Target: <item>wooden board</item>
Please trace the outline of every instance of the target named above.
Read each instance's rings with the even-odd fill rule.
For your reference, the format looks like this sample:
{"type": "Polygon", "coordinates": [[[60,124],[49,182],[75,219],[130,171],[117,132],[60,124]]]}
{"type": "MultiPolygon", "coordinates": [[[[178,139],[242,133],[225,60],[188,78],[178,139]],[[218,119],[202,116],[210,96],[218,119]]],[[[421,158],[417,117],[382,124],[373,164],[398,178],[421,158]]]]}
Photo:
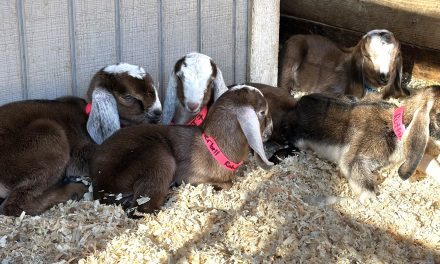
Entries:
{"type": "Polygon", "coordinates": [[[249,5],[247,0],[236,0],[236,8],[235,12],[236,18],[235,30],[236,34],[235,41],[235,82],[237,84],[246,82],[247,74],[247,66],[248,50],[247,46],[248,42],[248,7],[249,5]]]}
{"type": "MultiPolygon", "coordinates": [[[[282,48],[284,42],[292,35],[297,34],[317,34],[322,35],[346,47],[353,46],[357,43],[364,33],[335,27],[328,25],[298,18],[290,16],[286,16],[282,15],[280,22],[280,43],[282,48]]],[[[404,81],[408,83],[412,79],[419,79],[417,80],[440,82],[440,50],[429,49],[418,47],[405,43],[401,43],[403,62],[404,81]]]]}
{"type": "Polygon", "coordinates": [[[101,68],[107,65],[117,63],[115,19],[115,1],[101,0],[83,0],[81,1],[74,1],[74,15],[76,51],[75,49],[76,69],[78,92],[80,96],[85,96],[85,94],[92,76],[101,68]]]}
{"type": "Polygon", "coordinates": [[[162,87],[164,88],[162,91],[161,98],[165,98],[165,92],[169,77],[176,61],[187,53],[195,51],[198,51],[198,40],[199,36],[198,23],[198,0],[183,1],[176,5],[176,2],[171,0],[162,1],[162,49],[163,71],[164,75],[162,79],[162,87]]]}
{"type": "Polygon", "coordinates": [[[263,83],[276,86],[277,82],[278,69],[279,33],[279,21],[280,17],[279,6],[279,0],[262,0],[258,1],[250,1],[250,11],[251,13],[249,35],[249,57],[248,61],[249,71],[249,81],[252,82],[263,83]]]}
{"type": "Polygon", "coordinates": [[[421,1],[407,0],[330,0],[281,0],[281,13],[293,16],[361,32],[366,32],[372,29],[381,28],[385,28],[395,33],[396,37],[402,41],[414,45],[436,49],[440,49],[440,1],[436,0],[425,0],[421,1]]]}
{"type": "Polygon", "coordinates": [[[120,1],[121,19],[121,61],[141,66],[151,75],[155,83],[158,83],[160,78],[160,28],[159,24],[160,20],[159,13],[160,6],[158,1],[152,1],[135,0],[131,1],[120,1]]]}
{"type": "Polygon", "coordinates": [[[235,45],[235,31],[233,30],[234,22],[234,14],[235,6],[227,1],[206,0],[201,2],[200,13],[201,18],[200,22],[201,26],[200,35],[201,41],[200,52],[211,57],[221,70],[226,83],[234,83],[235,45]],[[218,10],[224,10],[220,15],[218,10]]]}
{"type": "Polygon", "coordinates": [[[221,1],[207,0],[172,1],[114,0],[63,0],[59,1],[41,0],[2,0],[0,4],[0,16],[2,20],[0,27],[0,104],[28,98],[51,98],[67,95],[84,96],[92,76],[102,67],[122,61],[143,66],[158,84],[161,98],[163,99],[170,72],[176,60],[189,52],[195,51],[204,52],[211,56],[221,66],[227,85],[246,82],[248,50],[248,0],[221,1]]]}
{"type": "Polygon", "coordinates": [[[22,57],[20,53],[20,40],[19,31],[17,28],[19,17],[16,5],[12,5],[6,1],[0,1],[0,17],[2,18],[2,22],[0,25],[0,49],[2,53],[0,57],[0,105],[11,101],[23,99],[26,95],[25,86],[22,82],[25,83],[25,77],[22,78],[21,68],[22,64],[22,57]]]}
{"type": "Polygon", "coordinates": [[[24,30],[27,61],[27,77],[28,99],[39,99],[46,98],[53,99],[68,94],[72,94],[69,39],[68,11],[65,7],[68,5],[67,0],[59,1],[48,1],[38,0],[34,1],[24,1],[24,30]]]}

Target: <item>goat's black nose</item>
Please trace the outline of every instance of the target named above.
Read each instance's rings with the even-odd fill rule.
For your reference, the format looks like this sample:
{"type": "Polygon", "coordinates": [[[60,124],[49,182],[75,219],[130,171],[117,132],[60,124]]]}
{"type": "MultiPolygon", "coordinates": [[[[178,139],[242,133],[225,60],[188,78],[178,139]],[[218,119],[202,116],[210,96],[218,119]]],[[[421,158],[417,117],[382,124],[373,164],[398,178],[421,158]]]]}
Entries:
{"type": "Polygon", "coordinates": [[[162,110],[161,109],[157,109],[153,111],[153,114],[158,117],[160,117],[162,114],[162,110]]]}
{"type": "Polygon", "coordinates": [[[380,84],[385,85],[383,84],[387,84],[389,79],[389,75],[388,74],[380,73],[379,78],[379,80],[380,84]]]}

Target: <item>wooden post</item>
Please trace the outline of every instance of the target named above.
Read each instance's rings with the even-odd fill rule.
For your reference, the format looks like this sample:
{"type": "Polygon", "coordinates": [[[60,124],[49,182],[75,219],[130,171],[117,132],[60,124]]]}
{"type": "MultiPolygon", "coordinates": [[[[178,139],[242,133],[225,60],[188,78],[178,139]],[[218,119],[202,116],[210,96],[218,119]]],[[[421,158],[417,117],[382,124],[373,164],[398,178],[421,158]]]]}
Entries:
{"type": "Polygon", "coordinates": [[[280,0],[250,0],[250,27],[249,36],[248,79],[251,82],[257,82],[277,86],[278,68],[279,33],[280,9],[280,0]]]}

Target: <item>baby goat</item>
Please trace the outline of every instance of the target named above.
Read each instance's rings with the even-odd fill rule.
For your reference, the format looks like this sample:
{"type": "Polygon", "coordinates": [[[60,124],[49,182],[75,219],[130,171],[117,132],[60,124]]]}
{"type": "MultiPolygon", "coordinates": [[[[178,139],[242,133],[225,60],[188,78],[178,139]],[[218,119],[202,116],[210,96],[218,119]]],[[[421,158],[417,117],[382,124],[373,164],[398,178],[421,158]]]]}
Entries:
{"type": "Polygon", "coordinates": [[[93,140],[99,144],[119,128],[142,123],[159,123],[162,113],[162,108],[154,82],[149,74],[141,67],[125,63],[120,63],[116,65],[110,65],[103,68],[95,74],[91,81],[87,94],[88,99],[91,104],[91,111],[87,126],[88,131],[93,140]]]}
{"type": "Polygon", "coordinates": [[[263,95],[255,88],[248,86],[236,86],[222,95],[213,105],[202,127],[192,126],[176,126],[142,125],[121,129],[99,146],[96,153],[90,163],[90,172],[95,187],[94,198],[104,200],[106,193],[121,194],[125,198],[119,201],[127,208],[136,208],[141,212],[152,212],[162,207],[171,184],[179,184],[183,182],[193,184],[211,184],[219,188],[231,188],[235,169],[248,157],[249,146],[254,150],[256,158],[260,165],[265,167],[273,165],[266,158],[262,142],[269,138],[272,128],[272,122],[270,117],[267,103],[263,95]],[[143,196],[152,199],[146,203],[136,201],[143,196]]]}
{"type": "Polygon", "coordinates": [[[72,198],[80,198],[87,189],[82,183],[69,183],[69,177],[88,176],[88,162],[95,146],[91,138],[98,142],[104,139],[119,128],[119,124],[128,125],[144,122],[157,121],[161,111],[156,92],[151,80],[142,68],[126,64],[120,64],[103,68],[94,76],[89,89],[89,94],[92,99],[91,109],[84,99],[73,97],[64,97],[53,100],[31,100],[11,103],[0,107],[0,187],[0,198],[5,198],[0,207],[0,213],[10,215],[17,216],[23,211],[32,215],[38,214],[58,203],[67,201],[72,198]]]}
{"type": "Polygon", "coordinates": [[[318,35],[294,35],[287,41],[282,59],[279,86],[294,91],[301,91],[309,93],[318,93],[347,94],[362,97],[368,92],[373,91],[381,92],[383,98],[408,96],[410,92],[401,85],[402,73],[402,58],[399,43],[391,32],[387,30],[372,30],[363,36],[356,46],[349,48],[343,48],[326,38],[318,35]]]}
{"type": "Polygon", "coordinates": [[[358,101],[347,98],[339,98],[318,94],[305,95],[300,99],[291,115],[286,117],[291,122],[290,134],[288,138],[291,144],[302,149],[311,149],[320,156],[338,164],[341,172],[348,179],[354,193],[359,195],[361,201],[375,195],[376,181],[376,174],[379,169],[391,165],[399,165],[398,174],[403,179],[409,178],[415,171],[425,154],[435,157],[440,154],[440,86],[434,86],[418,91],[403,101],[403,107],[397,107],[393,104],[383,101],[358,101]]]}
{"type": "Polygon", "coordinates": [[[162,124],[169,124],[173,122],[176,124],[183,124],[200,125],[206,116],[208,109],[212,104],[216,100],[227,90],[220,68],[215,64],[211,58],[203,54],[193,52],[186,55],[177,61],[170,75],[164,105],[164,113],[162,119],[162,124]]]}

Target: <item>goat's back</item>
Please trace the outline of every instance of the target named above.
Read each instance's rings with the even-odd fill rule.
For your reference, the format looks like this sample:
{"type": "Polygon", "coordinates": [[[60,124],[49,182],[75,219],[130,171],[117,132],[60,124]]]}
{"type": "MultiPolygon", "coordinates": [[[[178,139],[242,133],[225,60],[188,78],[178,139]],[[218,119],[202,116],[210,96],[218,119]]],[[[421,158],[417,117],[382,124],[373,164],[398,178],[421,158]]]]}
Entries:
{"type": "Polygon", "coordinates": [[[344,94],[348,80],[345,71],[351,55],[350,50],[342,48],[327,38],[317,35],[294,35],[286,42],[283,54],[282,65],[279,86],[294,91],[302,91],[310,93],[317,92],[330,92],[338,94],[344,94]]]}
{"type": "Polygon", "coordinates": [[[84,99],[73,97],[66,97],[53,100],[31,100],[15,102],[4,105],[0,109],[0,118],[1,122],[0,127],[0,134],[4,135],[9,134],[13,135],[18,133],[32,122],[38,119],[44,119],[53,121],[57,123],[69,134],[83,135],[87,133],[85,128],[86,126],[87,116],[84,111],[86,104],[84,99]]]}
{"type": "Polygon", "coordinates": [[[359,101],[351,97],[341,96],[335,96],[319,94],[304,95],[298,102],[293,115],[289,140],[295,142],[300,139],[305,139],[326,144],[351,144],[355,141],[359,144],[375,144],[381,142],[376,136],[384,136],[385,143],[394,142],[395,138],[392,128],[392,116],[395,105],[380,101],[359,101]]]}
{"type": "Polygon", "coordinates": [[[90,174],[97,191],[104,190],[108,192],[120,192],[133,193],[133,187],[138,179],[143,178],[137,174],[152,168],[157,168],[158,166],[164,170],[171,170],[175,168],[176,164],[191,158],[191,143],[193,145],[195,130],[200,130],[196,127],[176,126],[169,126],[149,124],[143,124],[120,129],[98,146],[90,162],[90,174]]]}

